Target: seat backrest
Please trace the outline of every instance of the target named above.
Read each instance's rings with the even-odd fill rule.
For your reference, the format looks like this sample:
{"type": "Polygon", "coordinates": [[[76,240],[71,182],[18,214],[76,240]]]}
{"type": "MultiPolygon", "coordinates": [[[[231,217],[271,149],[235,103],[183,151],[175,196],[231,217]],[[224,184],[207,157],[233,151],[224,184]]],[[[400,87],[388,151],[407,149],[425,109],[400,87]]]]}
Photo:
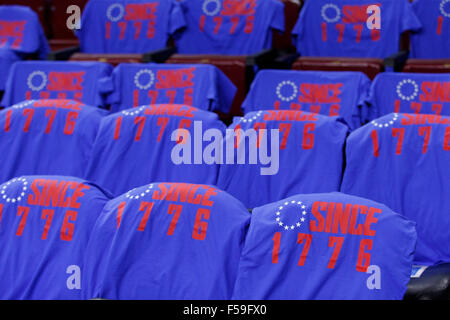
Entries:
{"type": "Polygon", "coordinates": [[[82,177],[97,133],[101,118],[104,114],[100,109],[82,104],[71,100],[32,100],[0,110],[0,153],[2,157],[2,170],[0,170],[0,182],[4,182],[12,178],[22,175],[65,175],[82,177]]]}
{"type": "Polygon", "coordinates": [[[162,103],[191,105],[203,110],[229,112],[236,90],[234,84],[217,68],[211,65],[194,64],[190,65],[178,64],[122,64],[115,68],[112,76],[115,90],[108,99],[111,106],[111,111],[116,112],[122,110],[147,104],[162,104],[162,103]]]}
{"type": "Polygon", "coordinates": [[[397,214],[384,205],[365,199],[334,192],[336,193],[297,195],[253,210],[249,229],[240,262],[238,277],[232,299],[245,300],[376,300],[402,299],[409,281],[416,238],[414,223],[397,214]]]}
{"type": "Polygon", "coordinates": [[[221,166],[217,185],[244,203],[249,209],[282,199],[289,196],[301,193],[326,192],[338,191],[342,175],[344,156],[344,146],[346,137],[348,133],[348,127],[336,117],[330,117],[301,111],[289,110],[269,110],[265,111],[251,112],[242,117],[236,117],[232,125],[228,128],[223,149],[226,151],[226,160],[221,166]]]}
{"type": "Polygon", "coordinates": [[[420,22],[414,13],[408,0],[333,0],[330,4],[330,0],[316,0],[305,2],[296,25],[293,31],[298,52],[303,56],[348,57],[362,57],[385,58],[399,51],[400,39],[401,34],[408,30],[418,30],[421,26],[420,22]],[[374,25],[375,20],[371,18],[379,13],[380,21],[379,27],[374,25]],[[372,5],[377,5],[379,9],[370,13],[368,9],[372,5]]]}
{"type": "Polygon", "coordinates": [[[81,22],[81,29],[76,32],[79,39],[82,53],[144,53],[160,49],[166,46],[169,36],[175,33],[185,25],[184,17],[177,0],[136,0],[131,3],[126,0],[90,0],[86,5],[83,12],[81,22]]]}
{"type": "Polygon", "coordinates": [[[72,99],[93,106],[106,106],[105,94],[112,91],[112,84],[109,77],[113,70],[112,66],[108,64],[99,62],[76,62],[25,61],[17,63],[11,68],[2,102],[3,106],[7,107],[25,100],[40,99],[72,99]]]}
{"type": "Polygon", "coordinates": [[[363,107],[370,88],[370,81],[363,73],[355,72],[333,72],[261,70],[257,75],[242,106],[245,113],[252,111],[280,109],[302,110],[329,116],[341,116],[352,130],[361,126],[363,119],[363,107]]]}
{"type": "Polygon", "coordinates": [[[22,60],[20,59],[22,58],[12,51],[8,49],[0,49],[0,70],[2,70],[2,72],[0,72],[0,92],[4,92],[9,73],[9,71],[12,65],[16,62],[22,60]]]}
{"type": "Polygon", "coordinates": [[[74,31],[62,26],[66,26],[68,16],[70,15],[67,12],[68,7],[72,5],[77,5],[80,9],[82,13],[86,4],[89,0],[79,0],[75,1],[71,0],[47,0],[49,3],[51,35],[51,39],[76,39],[74,31]]]}
{"type": "Polygon", "coordinates": [[[294,0],[281,0],[284,5],[284,10],[285,24],[284,33],[281,34],[280,32],[276,31],[273,32],[273,48],[289,52],[294,52],[297,50],[293,44],[291,32],[297,21],[299,16],[300,11],[304,1],[294,0]]]}
{"type": "Polygon", "coordinates": [[[84,254],[94,225],[104,206],[111,197],[97,186],[75,177],[51,176],[20,176],[0,185],[0,263],[0,299],[5,300],[49,300],[59,299],[64,300],[81,299],[81,274],[84,270],[84,254]]]}
{"type": "Polygon", "coordinates": [[[125,110],[105,117],[102,121],[86,174],[88,180],[93,181],[104,187],[117,196],[131,189],[155,181],[181,182],[209,184],[216,184],[219,165],[203,159],[203,146],[210,145],[203,141],[203,132],[213,128],[213,134],[223,138],[225,125],[219,120],[217,114],[197,109],[193,107],[184,105],[149,105],[125,110]]]}
{"type": "Polygon", "coordinates": [[[86,259],[87,263],[84,281],[86,285],[85,298],[122,299],[144,299],[157,300],[161,299],[180,300],[230,299],[236,278],[239,260],[250,218],[250,214],[240,202],[214,186],[179,183],[152,183],[132,190],[108,202],[95,227],[87,250],[86,259]]]}
{"type": "Polygon", "coordinates": [[[402,70],[403,72],[418,73],[450,73],[450,58],[445,59],[408,59],[405,64],[402,70]]]}
{"type": "Polygon", "coordinates": [[[283,3],[277,0],[245,0],[241,1],[225,0],[182,0],[181,4],[185,13],[187,27],[176,42],[179,54],[210,54],[243,55],[256,54],[262,50],[272,48],[272,30],[284,32],[284,18],[283,3]]]}
{"type": "Polygon", "coordinates": [[[373,120],[377,118],[393,112],[400,113],[414,113],[427,114],[450,115],[450,74],[430,74],[408,73],[383,73],[378,75],[372,83],[368,101],[369,109],[369,119],[373,120]]]}
{"type": "Polygon", "coordinates": [[[416,14],[422,23],[422,27],[419,32],[411,34],[411,58],[434,59],[450,58],[450,1],[446,0],[415,0],[413,3],[413,8],[416,14]]]}
{"type": "Polygon", "coordinates": [[[50,49],[49,48],[45,35],[37,15],[32,9],[26,6],[10,5],[2,5],[0,8],[0,47],[6,49],[10,49],[21,54],[36,54],[41,59],[46,59],[50,49]]]}
{"type": "Polygon", "coordinates": [[[418,241],[414,260],[415,264],[427,266],[442,262],[450,262],[450,235],[448,231],[450,227],[450,199],[445,195],[450,187],[450,176],[448,166],[450,159],[450,117],[434,115],[410,114],[389,114],[376,120],[353,132],[347,140],[346,154],[347,160],[341,191],[374,200],[385,204],[400,214],[417,223],[418,241]]]}

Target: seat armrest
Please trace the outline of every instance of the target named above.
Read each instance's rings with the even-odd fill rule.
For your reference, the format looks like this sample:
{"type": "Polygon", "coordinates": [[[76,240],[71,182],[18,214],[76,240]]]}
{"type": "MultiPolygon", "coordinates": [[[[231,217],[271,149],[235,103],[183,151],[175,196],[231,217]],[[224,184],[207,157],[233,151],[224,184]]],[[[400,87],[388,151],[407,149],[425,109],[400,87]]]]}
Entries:
{"type": "Polygon", "coordinates": [[[172,46],[169,46],[155,51],[144,53],[142,58],[142,62],[146,63],[153,62],[159,63],[163,63],[170,58],[173,54],[177,52],[177,48],[172,46]]]}
{"type": "Polygon", "coordinates": [[[80,48],[79,46],[76,46],[72,47],[66,48],[48,53],[47,60],[56,61],[64,61],[69,60],[69,59],[74,53],[79,52],[80,52],[80,48]]]}
{"type": "Polygon", "coordinates": [[[402,71],[405,64],[408,59],[409,55],[409,51],[399,51],[399,52],[393,55],[386,58],[385,58],[383,63],[386,71],[391,71],[400,72],[402,71]]]}
{"type": "Polygon", "coordinates": [[[419,277],[411,278],[405,295],[404,300],[450,300],[450,263],[446,263],[426,268],[419,277]]]}

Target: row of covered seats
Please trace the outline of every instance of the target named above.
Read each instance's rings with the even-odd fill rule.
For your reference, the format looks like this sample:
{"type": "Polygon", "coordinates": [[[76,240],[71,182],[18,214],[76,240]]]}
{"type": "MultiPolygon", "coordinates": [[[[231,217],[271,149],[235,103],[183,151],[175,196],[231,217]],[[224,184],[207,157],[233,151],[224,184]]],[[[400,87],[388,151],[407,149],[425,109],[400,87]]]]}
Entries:
{"type": "MultiPolygon", "coordinates": [[[[232,110],[233,101],[237,94],[237,89],[227,76],[219,69],[211,65],[201,64],[120,64],[115,68],[106,63],[96,62],[44,62],[28,61],[15,63],[10,72],[1,105],[7,107],[30,99],[72,99],[115,112],[142,105],[166,103],[191,105],[203,110],[214,111],[220,114],[235,114],[232,110]]],[[[263,110],[301,110],[329,116],[340,116],[348,125],[353,130],[370,121],[392,112],[396,112],[450,115],[448,105],[450,101],[450,74],[394,73],[389,72],[379,74],[372,82],[365,74],[358,72],[260,70],[253,82],[239,109],[240,114],[263,110]]]]}
{"type": "Polygon", "coordinates": [[[24,102],[1,111],[0,122],[3,127],[0,144],[3,157],[1,182],[23,175],[36,174],[69,175],[83,177],[105,188],[116,196],[153,181],[165,181],[216,185],[239,200],[248,208],[254,208],[298,194],[340,191],[350,194],[362,195],[384,204],[417,223],[418,243],[414,262],[420,265],[431,266],[450,262],[450,254],[444,244],[450,240],[446,231],[450,222],[446,216],[447,206],[444,195],[450,180],[445,171],[450,149],[449,132],[450,118],[441,115],[395,113],[376,119],[348,135],[349,129],[338,117],[331,117],[294,110],[270,110],[254,112],[239,118],[227,129],[214,113],[182,105],[152,105],[129,109],[105,117],[102,109],[67,100],[40,100],[24,102]]]}
{"type": "Polygon", "coordinates": [[[1,185],[0,212],[0,299],[167,299],[212,300],[233,299],[340,299],[402,299],[407,288],[417,239],[415,224],[380,203],[340,193],[297,195],[254,209],[252,214],[236,199],[214,186],[182,183],[153,183],[133,189],[115,198],[95,184],[75,177],[53,176],[20,176],[1,185]]]}

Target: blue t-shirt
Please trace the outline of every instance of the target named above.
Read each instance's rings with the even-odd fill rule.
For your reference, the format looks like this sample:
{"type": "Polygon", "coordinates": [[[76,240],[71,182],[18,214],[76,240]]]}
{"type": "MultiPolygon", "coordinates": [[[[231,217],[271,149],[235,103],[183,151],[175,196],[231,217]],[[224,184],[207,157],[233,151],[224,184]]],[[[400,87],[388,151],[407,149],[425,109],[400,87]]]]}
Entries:
{"type": "Polygon", "coordinates": [[[165,47],[170,36],[186,25],[179,3],[174,0],[90,0],[84,9],[81,21],[81,28],[77,33],[81,46],[82,52],[89,53],[145,53],[165,47]]]}
{"type": "Polygon", "coordinates": [[[339,116],[344,119],[351,129],[355,129],[361,126],[364,112],[363,108],[370,86],[370,80],[365,74],[357,72],[292,71],[261,70],[257,75],[245,100],[241,106],[246,114],[251,111],[281,109],[301,110],[331,116],[339,116]]]}
{"type": "Polygon", "coordinates": [[[10,71],[11,66],[16,62],[21,60],[20,56],[17,55],[14,51],[7,49],[0,49],[0,71],[1,69],[0,76],[0,91],[4,91],[5,89],[6,84],[10,71]]]}
{"type": "Polygon", "coordinates": [[[8,5],[0,6],[0,49],[9,49],[14,51],[19,54],[37,54],[39,58],[45,60],[50,50],[47,40],[37,15],[32,9],[26,6],[8,5]]]}
{"type": "Polygon", "coordinates": [[[95,226],[86,254],[86,270],[83,274],[84,298],[120,299],[183,300],[230,299],[235,282],[241,252],[250,220],[250,214],[241,203],[226,193],[213,186],[181,183],[154,183],[131,190],[107,203],[95,226]]]}
{"type": "Polygon", "coordinates": [[[236,87],[221,70],[211,65],[156,64],[121,64],[115,68],[112,76],[115,90],[108,99],[111,106],[111,111],[115,112],[143,105],[169,103],[190,105],[203,110],[229,112],[232,103],[236,92],[236,87]]]}
{"type": "Polygon", "coordinates": [[[42,99],[70,99],[94,106],[105,106],[106,93],[112,91],[112,85],[109,77],[113,70],[112,66],[106,63],[98,62],[75,62],[25,61],[16,63],[11,69],[6,86],[4,96],[2,100],[2,105],[7,107],[25,100],[42,99]]]}
{"type": "Polygon", "coordinates": [[[418,30],[421,26],[420,22],[414,13],[408,0],[316,0],[305,2],[296,25],[293,30],[297,51],[303,56],[354,57],[364,57],[385,58],[399,51],[400,34],[408,30],[418,30]],[[366,12],[370,5],[377,5],[380,9],[381,24],[379,29],[369,29],[368,20],[373,15],[366,12]]]}
{"type": "Polygon", "coordinates": [[[427,114],[450,115],[450,74],[429,74],[407,73],[380,73],[374,80],[371,87],[368,101],[369,109],[369,119],[372,120],[393,112],[400,113],[416,113],[427,114]]]}
{"type": "Polygon", "coordinates": [[[384,205],[368,200],[335,192],[327,194],[301,194],[260,207],[253,210],[249,229],[242,254],[233,299],[244,300],[373,300],[402,300],[409,281],[416,238],[415,224],[394,212],[384,205]]]}
{"type": "Polygon", "coordinates": [[[244,55],[255,54],[262,50],[271,48],[273,30],[284,32],[284,4],[277,0],[182,0],[181,4],[185,13],[187,27],[176,42],[179,54],[211,54],[244,55]]]}
{"type": "Polygon", "coordinates": [[[244,118],[236,117],[233,123],[227,130],[227,135],[225,139],[226,161],[220,168],[218,186],[243,202],[249,209],[282,199],[289,196],[301,193],[328,192],[339,190],[344,162],[344,146],[346,137],[348,133],[348,127],[339,121],[338,117],[330,117],[301,111],[289,110],[270,110],[247,113],[244,118]]]}
{"type": "Polygon", "coordinates": [[[95,182],[109,190],[116,196],[133,188],[156,181],[181,182],[209,184],[216,185],[219,168],[218,162],[209,164],[203,158],[203,152],[209,143],[203,140],[203,132],[209,129],[215,129],[213,133],[223,138],[225,125],[219,120],[217,114],[184,105],[161,105],[144,106],[125,110],[105,117],[102,121],[86,173],[87,179],[95,182]]]}
{"type": "Polygon", "coordinates": [[[21,175],[66,175],[82,177],[86,167],[101,119],[104,114],[103,110],[70,100],[31,100],[13,106],[0,111],[0,153],[2,157],[2,163],[0,173],[0,183],[21,175]]]}
{"type": "Polygon", "coordinates": [[[413,3],[413,9],[420,20],[422,24],[422,28],[419,32],[411,34],[411,58],[428,59],[450,59],[450,0],[415,0],[413,3]]]}
{"type": "Polygon", "coordinates": [[[450,263],[450,229],[450,199],[447,195],[450,187],[450,171],[448,170],[450,161],[450,117],[434,115],[410,114],[401,114],[391,113],[372,122],[353,132],[348,138],[346,150],[347,164],[341,188],[342,192],[368,198],[383,203],[396,212],[417,223],[418,240],[414,260],[415,264],[428,266],[442,262],[450,263]]]}
{"type": "Polygon", "coordinates": [[[93,227],[104,206],[111,197],[97,186],[83,180],[74,177],[52,176],[20,176],[0,185],[0,300],[70,300],[81,299],[81,292],[85,284],[81,283],[84,270],[84,256],[93,227]]]}

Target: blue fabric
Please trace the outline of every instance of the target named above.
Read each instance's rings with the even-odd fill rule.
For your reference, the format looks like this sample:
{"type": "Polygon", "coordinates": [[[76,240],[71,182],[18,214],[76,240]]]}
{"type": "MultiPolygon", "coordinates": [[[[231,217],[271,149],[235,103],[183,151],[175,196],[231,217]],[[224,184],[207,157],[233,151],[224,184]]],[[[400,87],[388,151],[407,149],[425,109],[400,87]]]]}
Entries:
{"type": "MultiPolygon", "coordinates": [[[[272,110],[247,113],[244,118],[236,117],[229,128],[232,132],[240,128],[245,131],[249,129],[267,129],[268,154],[275,155],[272,150],[276,145],[271,135],[271,130],[279,130],[279,159],[274,158],[270,165],[263,164],[260,151],[258,153],[260,161],[252,164],[250,160],[251,151],[256,149],[256,140],[244,139],[244,134],[240,135],[240,142],[236,145],[242,149],[245,156],[244,164],[239,164],[240,157],[237,151],[234,155],[234,164],[225,164],[221,166],[217,185],[244,203],[248,208],[252,208],[282,199],[289,196],[301,193],[328,192],[339,190],[342,174],[344,158],[344,146],[349,128],[336,117],[329,117],[301,111],[283,110],[272,110]],[[271,167],[274,171],[263,173],[261,169],[271,167]]],[[[233,144],[237,139],[229,133],[226,138],[226,145],[233,144]]]]}
{"type": "Polygon", "coordinates": [[[0,76],[0,91],[4,91],[8,77],[10,73],[10,69],[12,65],[16,62],[21,60],[21,59],[14,51],[7,49],[0,49],[0,71],[1,69],[0,76]]]}
{"type": "Polygon", "coordinates": [[[363,107],[370,88],[370,80],[365,74],[357,72],[289,71],[267,70],[261,70],[257,75],[245,100],[241,106],[245,113],[252,111],[279,109],[287,109],[300,110],[332,116],[339,116],[344,119],[352,130],[361,126],[364,112],[363,107]]]}
{"type": "Polygon", "coordinates": [[[374,80],[371,87],[368,102],[369,106],[369,119],[372,120],[392,112],[411,113],[434,114],[450,115],[450,74],[429,74],[407,73],[381,73],[374,80]]]}
{"type": "Polygon", "coordinates": [[[4,182],[14,177],[22,175],[66,175],[82,177],[86,167],[102,116],[104,112],[100,109],[89,106],[70,100],[31,100],[0,111],[0,153],[2,157],[2,166],[0,172],[0,182],[4,182]]]}
{"type": "Polygon", "coordinates": [[[0,210],[1,223],[0,228],[0,300],[70,300],[81,299],[81,291],[85,284],[81,284],[81,276],[84,271],[84,256],[90,235],[96,221],[104,206],[111,197],[97,186],[78,178],[57,176],[22,176],[11,180],[1,185],[0,210]]]}
{"type": "Polygon", "coordinates": [[[420,20],[423,26],[420,32],[414,33],[411,34],[411,58],[428,59],[450,59],[450,1],[446,0],[415,0],[413,3],[413,9],[420,20]]]}
{"type": "Polygon", "coordinates": [[[87,179],[93,181],[106,188],[117,196],[131,189],[155,181],[181,182],[211,184],[216,184],[219,168],[217,164],[206,164],[202,159],[198,159],[207,143],[202,141],[202,137],[198,130],[217,129],[219,134],[224,135],[225,126],[218,118],[217,114],[201,110],[185,105],[150,105],[122,111],[106,117],[102,120],[91,158],[86,173],[87,179]],[[175,164],[172,155],[174,148],[181,145],[190,149],[176,152],[188,158],[189,164],[175,164]],[[175,132],[179,127],[189,131],[190,136],[185,139],[175,132]],[[201,129],[195,126],[200,125],[201,129]]]}
{"type": "Polygon", "coordinates": [[[81,28],[77,33],[81,46],[82,52],[89,53],[144,53],[165,47],[170,36],[185,26],[184,17],[178,2],[174,0],[90,0],[83,11],[81,22],[81,28]]]}
{"type": "Polygon", "coordinates": [[[317,300],[379,300],[402,299],[409,281],[416,238],[415,224],[394,212],[384,205],[364,199],[335,192],[327,194],[298,195],[254,209],[252,213],[251,222],[242,254],[233,299],[317,300]],[[370,278],[377,276],[377,270],[380,282],[370,278]]]}
{"type": "Polygon", "coordinates": [[[72,99],[93,106],[104,106],[107,92],[112,91],[110,75],[113,70],[112,66],[106,63],[98,62],[74,62],[27,61],[16,63],[11,69],[6,86],[4,96],[2,100],[2,105],[7,107],[25,100],[38,99],[72,99]]]}
{"type": "Polygon", "coordinates": [[[210,54],[243,55],[255,54],[262,50],[271,48],[273,30],[284,32],[284,4],[277,0],[244,0],[240,1],[228,0],[182,0],[181,4],[185,14],[187,27],[177,40],[178,52],[184,54],[210,54]]]}
{"type": "Polygon", "coordinates": [[[46,59],[50,49],[38,17],[36,13],[30,8],[26,6],[4,5],[0,7],[0,48],[12,50],[19,54],[37,54],[40,59],[46,59]]]}
{"type": "Polygon", "coordinates": [[[132,190],[109,202],[105,207],[93,231],[86,255],[86,270],[83,276],[83,282],[87,288],[84,292],[84,298],[122,299],[163,299],[167,300],[230,299],[235,282],[241,252],[250,220],[250,214],[241,203],[226,193],[213,186],[176,183],[154,183],[132,190]]]}
{"type": "Polygon", "coordinates": [[[344,175],[341,191],[379,201],[411,220],[417,222],[418,241],[414,261],[418,265],[431,265],[443,262],[450,263],[450,235],[448,231],[450,224],[450,200],[448,196],[448,191],[450,187],[450,177],[448,166],[450,159],[450,118],[432,115],[396,114],[389,114],[355,131],[348,137],[346,151],[347,165],[344,175]]]}
{"type": "Polygon", "coordinates": [[[203,110],[229,112],[232,103],[237,89],[221,70],[211,65],[157,64],[121,64],[115,68],[112,76],[115,90],[109,98],[112,113],[134,107],[149,104],[159,104],[164,103],[187,104],[203,110]]]}
{"type": "Polygon", "coordinates": [[[370,0],[315,0],[305,2],[296,25],[293,30],[297,51],[304,56],[364,57],[385,58],[398,52],[400,36],[402,32],[409,30],[419,30],[421,25],[408,0],[380,0],[376,1],[370,0]],[[372,4],[379,4],[381,11],[381,30],[370,30],[366,24],[369,17],[365,9],[372,4]]]}

